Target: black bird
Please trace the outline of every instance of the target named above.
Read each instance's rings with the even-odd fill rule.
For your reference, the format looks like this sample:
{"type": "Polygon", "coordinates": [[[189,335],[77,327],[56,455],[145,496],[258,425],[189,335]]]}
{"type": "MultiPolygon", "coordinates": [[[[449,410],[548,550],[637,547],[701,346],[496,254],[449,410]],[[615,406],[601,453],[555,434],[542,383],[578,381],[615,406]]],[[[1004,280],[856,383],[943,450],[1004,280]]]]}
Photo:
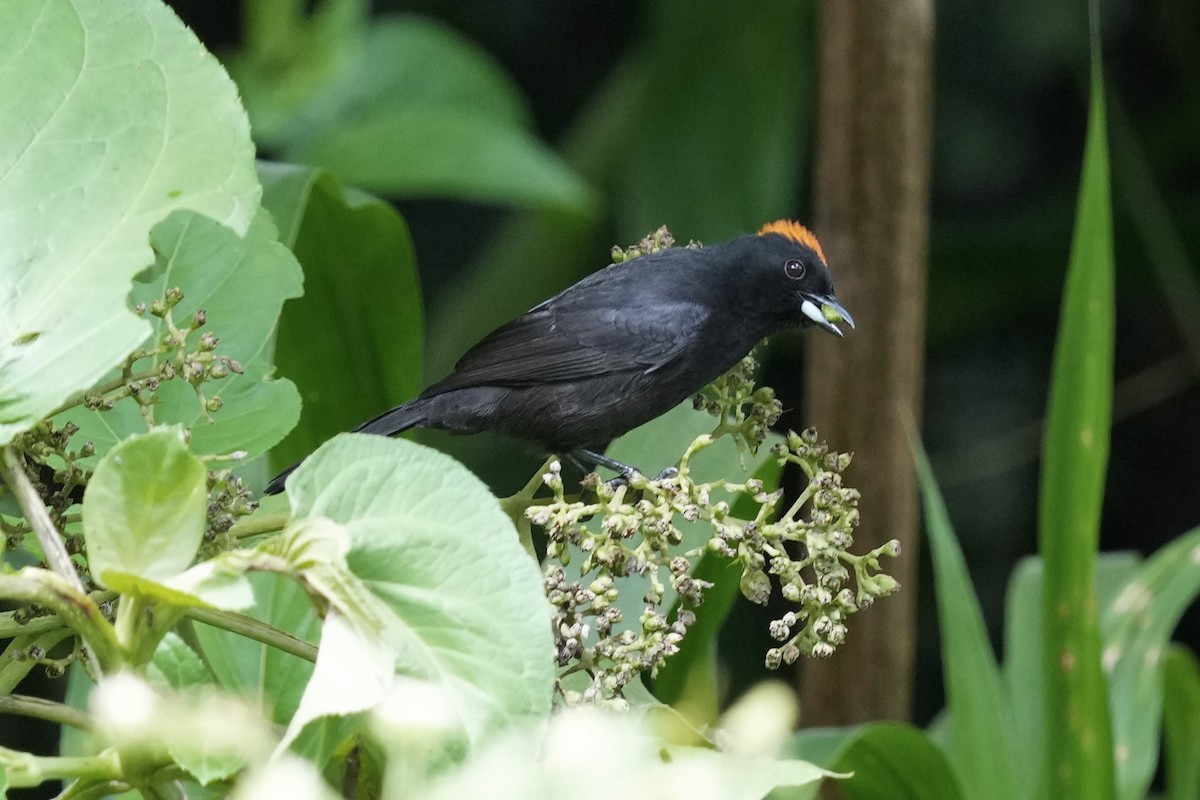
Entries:
{"type": "MultiPolygon", "coordinates": [[[[488,430],[538,444],[549,452],[584,455],[588,460],[627,473],[629,468],[589,451],[670,410],[731,368],[764,338],[783,329],[815,325],[840,336],[835,321],[854,322],[834,296],[833,282],[816,236],[797,222],[782,220],[725,243],[696,249],[670,248],[616,264],[596,272],[488,335],[461,358],[452,373],[411,400],[359,426],[356,431],[390,436],[418,426],[466,434],[488,430]]],[[[272,480],[265,492],[279,493],[294,466],[272,480]]]]}

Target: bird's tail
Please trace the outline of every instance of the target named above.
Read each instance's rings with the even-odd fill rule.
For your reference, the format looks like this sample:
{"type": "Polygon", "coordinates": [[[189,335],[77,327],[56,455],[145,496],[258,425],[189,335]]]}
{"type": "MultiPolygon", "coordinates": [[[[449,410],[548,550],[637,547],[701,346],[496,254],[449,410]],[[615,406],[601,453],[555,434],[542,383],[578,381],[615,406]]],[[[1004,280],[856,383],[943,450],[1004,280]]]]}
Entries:
{"type": "MultiPolygon", "coordinates": [[[[426,421],[425,398],[415,398],[407,403],[392,409],[356,427],[354,432],[391,436],[421,425],[426,421]]],[[[264,494],[271,495],[278,494],[284,490],[287,477],[304,462],[300,461],[294,464],[273,478],[264,490],[264,494]]]]}
{"type": "Polygon", "coordinates": [[[353,432],[369,433],[386,436],[392,436],[418,426],[425,424],[427,399],[419,397],[386,412],[358,426],[353,432]]]}

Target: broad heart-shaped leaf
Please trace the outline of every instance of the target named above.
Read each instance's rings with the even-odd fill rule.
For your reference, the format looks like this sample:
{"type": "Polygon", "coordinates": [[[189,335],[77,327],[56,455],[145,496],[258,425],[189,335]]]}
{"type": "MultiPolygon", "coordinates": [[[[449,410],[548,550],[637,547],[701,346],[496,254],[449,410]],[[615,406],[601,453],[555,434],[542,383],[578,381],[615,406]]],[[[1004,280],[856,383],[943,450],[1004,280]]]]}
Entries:
{"type": "Polygon", "coordinates": [[[581,212],[589,211],[594,201],[590,190],[550,149],[536,139],[517,90],[499,66],[449,28],[429,20],[408,16],[377,17],[360,30],[361,41],[343,61],[345,68],[296,112],[282,134],[282,152],[287,159],[329,167],[347,182],[391,195],[429,194],[581,212]]]}
{"type": "Polygon", "coordinates": [[[85,492],[82,515],[85,540],[91,573],[101,585],[107,586],[106,576],[110,573],[135,576],[161,582],[182,573],[195,556],[203,534],[206,504],[206,472],[202,463],[186,447],[180,427],[157,429],[122,441],[100,460],[85,492]]]}
{"type": "Polygon", "coordinates": [[[274,362],[298,387],[304,402],[300,423],[272,453],[272,464],[279,469],[293,463],[336,434],[414,396],[422,388],[423,332],[422,300],[412,244],[405,223],[392,206],[362,192],[344,188],[329,171],[287,164],[259,163],[264,189],[264,204],[281,226],[280,237],[293,251],[305,270],[306,296],[286,304],[280,322],[274,362]]]}
{"type": "MultiPolygon", "coordinates": [[[[319,575],[326,587],[321,590],[344,617],[351,633],[383,627],[376,639],[386,647],[396,672],[437,684],[453,700],[454,710],[472,741],[494,726],[549,712],[553,680],[551,632],[539,568],[522,548],[511,522],[481,482],[449,457],[411,442],[347,433],[326,443],[291,476],[286,484],[293,511],[292,535],[331,540],[324,560],[296,566],[307,576],[319,575]],[[349,536],[348,575],[338,573],[336,537],[349,536]],[[367,588],[369,596],[361,596],[358,584],[367,588]]],[[[323,693],[336,684],[336,676],[313,675],[309,690],[323,693]]],[[[306,695],[300,706],[328,712],[337,698],[310,701],[306,695]]]]}
{"type": "Polygon", "coordinates": [[[190,31],[159,0],[0,0],[0,140],[0,315],[0,445],[31,426],[76,392],[89,388],[146,337],[148,325],[131,313],[125,302],[131,278],[154,261],[148,238],[151,227],[175,208],[194,209],[241,233],[249,224],[260,197],[247,121],[231,80],[190,31]]]}
{"type": "MultiPolygon", "coordinates": [[[[192,212],[175,212],[153,229],[151,239],[158,257],[155,266],[136,281],[129,298],[129,305],[161,299],[168,288],[181,288],[184,298],[171,312],[177,328],[186,326],[197,309],[206,311],[207,325],[188,338],[192,350],[205,330],[219,337],[215,353],[238,361],[245,372],[203,384],[206,399],[218,398],[223,405],[207,420],[194,389],[180,377],[161,384],[151,409],[156,423],[180,423],[190,430],[192,450],[205,456],[241,451],[254,457],[281,440],[299,419],[299,395],[291,381],[273,379],[271,343],[283,301],[301,295],[303,277],[295,258],[277,239],[275,227],[265,212],[259,212],[243,238],[224,226],[192,212]]],[[[127,397],[108,411],[89,411],[81,406],[61,415],[60,421],[69,419],[80,427],[80,440],[91,440],[101,453],[124,437],[147,427],[136,400],[127,397]]],[[[151,334],[141,345],[148,349],[166,333],[164,320],[151,317],[151,334]]],[[[163,356],[136,362],[134,373],[158,370],[163,356]]],[[[116,370],[108,378],[120,377],[116,370]]]]}

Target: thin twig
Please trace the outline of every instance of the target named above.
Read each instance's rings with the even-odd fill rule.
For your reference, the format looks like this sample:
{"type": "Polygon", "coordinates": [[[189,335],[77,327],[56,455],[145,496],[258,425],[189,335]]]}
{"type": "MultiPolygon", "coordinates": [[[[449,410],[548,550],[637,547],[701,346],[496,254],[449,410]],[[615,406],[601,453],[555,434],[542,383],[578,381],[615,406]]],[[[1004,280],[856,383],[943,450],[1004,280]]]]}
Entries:
{"type": "Polygon", "coordinates": [[[2,473],[26,519],[33,529],[44,552],[48,566],[81,594],[85,594],[86,590],[65,547],[63,540],[50,517],[48,510],[26,474],[16,451],[10,447],[4,447],[2,455],[2,473]]]}

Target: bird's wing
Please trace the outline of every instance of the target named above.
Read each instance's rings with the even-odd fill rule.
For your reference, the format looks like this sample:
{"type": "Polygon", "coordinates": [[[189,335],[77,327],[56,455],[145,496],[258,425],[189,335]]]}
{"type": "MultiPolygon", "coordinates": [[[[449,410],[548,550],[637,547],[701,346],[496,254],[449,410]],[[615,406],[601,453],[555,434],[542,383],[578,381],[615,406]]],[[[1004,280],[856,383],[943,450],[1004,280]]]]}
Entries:
{"type": "Polygon", "coordinates": [[[658,369],[672,360],[688,346],[711,312],[701,305],[683,302],[656,303],[648,307],[626,306],[591,307],[572,303],[542,305],[494,331],[460,358],[453,373],[424,392],[428,395],[471,386],[518,386],[585,379],[611,373],[658,369]]]}

